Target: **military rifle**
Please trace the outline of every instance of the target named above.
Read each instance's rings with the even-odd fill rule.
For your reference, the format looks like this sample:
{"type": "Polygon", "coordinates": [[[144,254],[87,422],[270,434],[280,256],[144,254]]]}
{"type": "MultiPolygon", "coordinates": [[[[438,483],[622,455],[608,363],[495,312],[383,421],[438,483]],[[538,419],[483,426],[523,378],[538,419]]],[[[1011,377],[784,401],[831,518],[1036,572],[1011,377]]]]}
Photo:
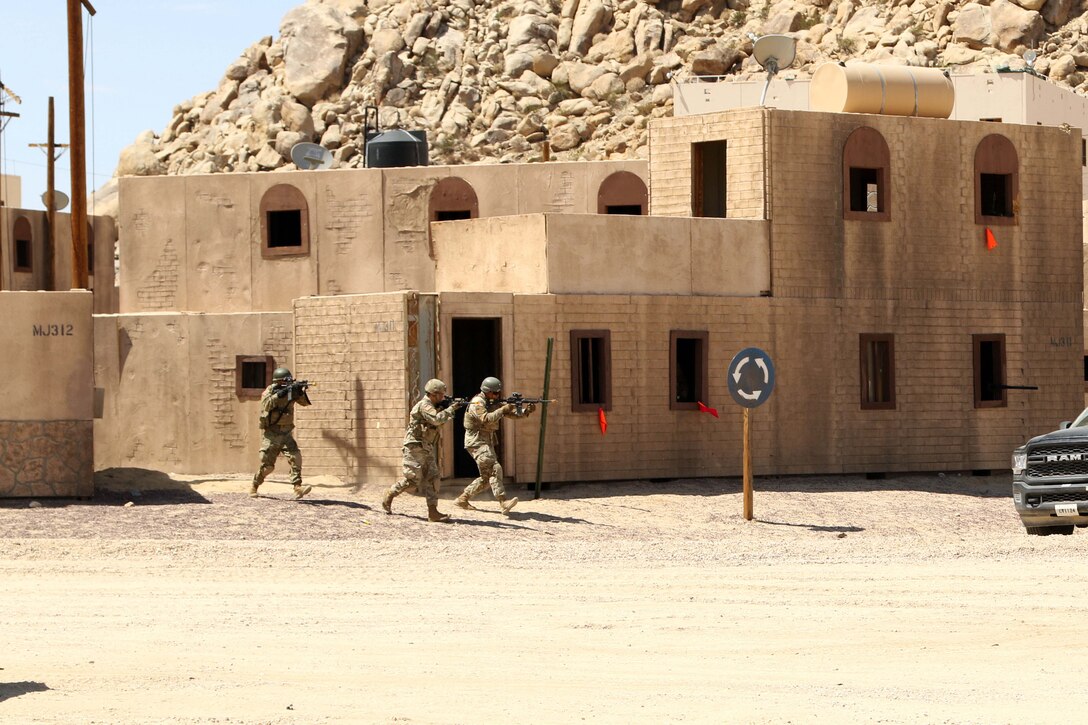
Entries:
{"type": "Polygon", "coordinates": [[[440,411],[444,410],[452,405],[464,406],[467,402],[467,398],[445,396],[442,400],[435,404],[435,408],[440,411]]]}
{"type": "Polygon", "coordinates": [[[306,394],[307,390],[312,384],[306,380],[295,380],[288,378],[278,382],[279,386],[275,393],[278,398],[288,397],[288,401],[292,401],[306,394]]]}
{"type": "Polygon", "coordinates": [[[538,404],[544,404],[558,402],[558,399],[527,398],[518,392],[513,392],[508,398],[500,398],[498,402],[514,405],[518,415],[523,415],[523,406],[529,404],[537,405],[538,404]]]}

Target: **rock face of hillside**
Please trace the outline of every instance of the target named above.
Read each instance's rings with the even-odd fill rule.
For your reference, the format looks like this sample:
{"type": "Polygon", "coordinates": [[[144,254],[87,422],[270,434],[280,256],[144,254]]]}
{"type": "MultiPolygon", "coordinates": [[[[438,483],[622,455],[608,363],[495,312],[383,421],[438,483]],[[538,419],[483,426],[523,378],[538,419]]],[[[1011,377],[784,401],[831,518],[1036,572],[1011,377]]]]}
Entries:
{"type": "Polygon", "coordinates": [[[647,120],[672,113],[672,83],[702,77],[764,77],[751,54],[753,36],[785,32],[798,38],[796,63],[789,72],[803,78],[822,62],[848,60],[957,68],[1024,67],[1023,51],[1037,48],[1036,71],[1081,93],[1088,93],[1088,20],[1081,0],[993,0],[989,3],[946,0],[892,0],[863,3],[856,0],[386,0],[309,0],[284,16],[278,37],[265,37],[243,51],[226,70],[218,87],[177,105],[162,132],[145,131],[120,157],[117,176],[293,169],[289,150],[300,141],[319,143],[332,151],[337,168],[361,167],[367,106],[376,106],[380,128],[425,129],[428,134],[432,163],[510,162],[539,159],[546,138],[554,159],[600,159],[644,156],[647,142],[647,120]]]}

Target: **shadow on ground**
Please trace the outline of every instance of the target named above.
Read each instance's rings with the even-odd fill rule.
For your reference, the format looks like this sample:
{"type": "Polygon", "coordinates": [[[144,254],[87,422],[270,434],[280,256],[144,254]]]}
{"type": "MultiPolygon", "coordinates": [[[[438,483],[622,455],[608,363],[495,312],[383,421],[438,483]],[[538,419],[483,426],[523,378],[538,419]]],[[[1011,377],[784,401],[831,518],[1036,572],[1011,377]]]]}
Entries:
{"type": "MultiPolygon", "coordinates": [[[[878,477],[869,477],[863,474],[827,474],[808,476],[756,476],[753,481],[754,491],[770,491],[816,493],[909,491],[958,495],[982,498],[1003,498],[1011,496],[1011,472],[1001,471],[986,475],[974,475],[970,473],[919,473],[885,474],[878,477]]],[[[743,482],[739,476],[718,478],[682,478],[563,483],[551,483],[542,488],[541,498],[556,500],[610,498],[625,496],[672,494],[676,495],[709,496],[736,494],[742,492],[743,482]]],[[[516,490],[535,491],[535,484],[519,485],[516,490]]],[[[529,494],[524,500],[533,500],[529,494]]]]}
{"type": "Polygon", "coordinates": [[[0,702],[29,693],[47,691],[51,689],[43,683],[37,682],[25,681],[23,682],[0,682],[0,702]]]}

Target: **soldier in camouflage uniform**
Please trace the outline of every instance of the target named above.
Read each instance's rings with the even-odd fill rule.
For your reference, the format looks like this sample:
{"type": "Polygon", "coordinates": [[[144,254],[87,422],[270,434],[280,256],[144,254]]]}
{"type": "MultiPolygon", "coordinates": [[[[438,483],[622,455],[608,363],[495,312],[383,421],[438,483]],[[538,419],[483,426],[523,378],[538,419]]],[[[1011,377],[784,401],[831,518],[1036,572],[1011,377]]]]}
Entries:
{"type": "Polygon", "coordinates": [[[462,405],[456,400],[440,411],[438,407],[445,400],[447,388],[442,380],[432,379],[425,384],[425,396],[412,408],[403,445],[403,475],[387,492],[381,503],[386,513],[390,515],[393,498],[414,485],[418,492],[426,497],[428,512],[428,520],[432,522],[446,522],[451,517],[438,511],[438,499],[440,474],[437,458],[441,426],[453,419],[455,411],[462,405]]]}
{"type": "Polygon", "coordinates": [[[300,450],[293,436],[293,406],[297,404],[310,407],[311,403],[304,388],[299,395],[291,386],[294,381],[289,369],[281,367],[273,371],[273,382],[262,394],[259,424],[263,434],[260,452],[261,465],[253,480],[249,493],[250,497],[257,497],[259,487],[273,470],[278,456],[282,452],[291,467],[290,481],[293,486],[295,500],[300,499],[312,490],[311,486],[302,486],[302,463],[300,450]]]}
{"type": "Polygon", "coordinates": [[[481,392],[470,401],[464,417],[465,436],[464,445],[478,465],[480,476],[467,486],[454,503],[460,508],[475,510],[469,501],[489,485],[504,514],[508,513],[518,502],[517,498],[506,499],[503,481],[503,471],[495,450],[495,437],[504,417],[527,417],[536,407],[528,403],[520,414],[514,404],[498,402],[502,387],[501,381],[494,377],[486,377],[481,384],[481,392]]]}

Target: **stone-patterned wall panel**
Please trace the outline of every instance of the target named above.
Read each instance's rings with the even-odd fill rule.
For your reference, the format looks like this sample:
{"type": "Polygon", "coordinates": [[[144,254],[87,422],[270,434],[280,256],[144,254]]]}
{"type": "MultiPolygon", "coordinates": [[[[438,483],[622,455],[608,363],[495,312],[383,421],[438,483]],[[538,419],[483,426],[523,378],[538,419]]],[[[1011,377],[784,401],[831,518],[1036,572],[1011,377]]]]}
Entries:
{"type": "Polygon", "coordinates": [[[84,497],[93,495],[93,426],[91,421],[0,421],[0,498],[15,497],[84,497]]]}

